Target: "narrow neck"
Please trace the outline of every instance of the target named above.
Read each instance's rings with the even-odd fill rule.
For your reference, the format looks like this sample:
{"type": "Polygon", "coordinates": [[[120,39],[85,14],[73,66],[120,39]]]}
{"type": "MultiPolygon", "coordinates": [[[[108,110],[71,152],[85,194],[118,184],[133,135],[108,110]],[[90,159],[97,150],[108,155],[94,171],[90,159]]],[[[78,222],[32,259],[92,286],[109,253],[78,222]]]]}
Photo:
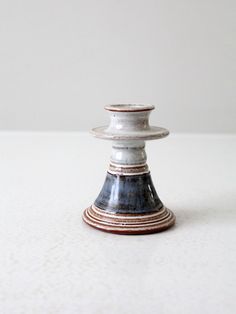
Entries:
{"type": "Polygon", "coordinates": [[[114,141],[112,147],[112,152],[110,162],[109,172],[113,174],[124,175],[132,175],[146,173],[148,172],[148,167],[146,163],[147,158],[145,150],[145,141],[114,141]]]}

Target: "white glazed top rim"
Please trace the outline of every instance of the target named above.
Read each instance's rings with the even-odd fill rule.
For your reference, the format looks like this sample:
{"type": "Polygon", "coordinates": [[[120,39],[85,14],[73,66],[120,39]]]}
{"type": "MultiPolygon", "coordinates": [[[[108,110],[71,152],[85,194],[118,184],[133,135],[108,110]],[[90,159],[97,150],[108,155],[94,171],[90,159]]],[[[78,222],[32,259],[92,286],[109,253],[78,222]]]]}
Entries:
{"type": "Polygon", "coordinates": [[[124,112],[133,112],[146,111],[153,110],[155,107],[153,105],[137,104],[112,104],[104,107],[105,109],[109,111],[124,112]]]}

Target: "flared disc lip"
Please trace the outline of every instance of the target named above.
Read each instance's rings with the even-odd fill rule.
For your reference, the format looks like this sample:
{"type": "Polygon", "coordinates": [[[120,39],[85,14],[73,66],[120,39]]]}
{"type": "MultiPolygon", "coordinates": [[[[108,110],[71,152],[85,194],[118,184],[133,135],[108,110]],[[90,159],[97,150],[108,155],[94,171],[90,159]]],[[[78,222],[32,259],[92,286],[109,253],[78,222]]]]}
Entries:
{"type": "Polygon", "coordinates": [[[140,131],[132,131],[125,133],[116,131],[118,132],[113,131],[111,132],[108,127],[109,126],[100,126],[102,127],[97,127],[92,129],[90,132],[92,135],[98,138],[110,140],[151,140],[160,139],[165,137],[169,135],[169,131],[167,129],[160,127],[150,126],[148,129],[140,131]]]}
{"type": "Polygon", "coordinates": [[[132,112],[149,111],[155,109],[155,107],[154,105],[146,104],[112,104],[104,106],[106,107],[103,108],[108,111],[121,112],[132,112]]]}

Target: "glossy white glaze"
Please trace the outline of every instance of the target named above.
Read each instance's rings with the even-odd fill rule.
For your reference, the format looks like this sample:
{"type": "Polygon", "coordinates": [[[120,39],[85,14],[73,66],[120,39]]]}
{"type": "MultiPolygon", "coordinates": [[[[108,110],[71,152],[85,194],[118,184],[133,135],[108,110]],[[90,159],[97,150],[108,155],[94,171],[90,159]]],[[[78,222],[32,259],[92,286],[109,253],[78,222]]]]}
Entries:
{"type": "Polygon", "coordinates": [[[150,110],[146,111],[139,111],[131,112],[133,111],[122,112],[110,111],[110,123],[107,129],[107,132],[113,133],[140,132],[150,130],[149,121],[150,110]]]}
{"type": "Polygon", "coordinates": [[[134,141],[114,141],[112,147],[111,161],[113,164],[126,165],[136,165],[145,164],[147,158],[145,150],[145,142],[136,140],[134,141]]]}
{"type": "Polygon", "coordinates": [[[132,112],[152,110],[155,108],[153,105],[147,104],[113,104],[105,106],[105,109],[109,111],[118,112],[132,112]]]}
{"type": "MultiPolygon", "coordinates": [[[[149,125],[149,118],[151,111],[155,107],[151,105],[109,105],[104,108],[109,111],[110,117],[110,121],[109,126],[99,127],[92,130],[93,135],[100,138],[113,140],[111,159],[111,163],[122,167],[135,165],[139,166],[146,163],[145,141],[148,140],[161,138],[166,136],[170,133],[165,128],[154,127],[149,125]]],[[[139,174],[141,173],[137,170],[139,174]]]]}
{"type": "Polygon", "coordinates": [[[123,132],[112,130],[112,131],[108,129],[108,126],[100,126],[102,127],[98,127],[94,128],[90,131],[95,137],[103,139],[112,140],[151,140],[160,139],[164,137],[168,136],[169,132],[167,129],[160,127],[150,126],[149,129],[143,129],[140,133],[140,131],[132,131],[127,132],[127,131],[123,132]]]}
{"type": "Polygon", "coordinates": [[[149,126],[149,117],[151,112],[154,108],[154,106],[148,105],[109,105],[104,108],[109,111],[110,117],[110,122],[108,126],[99,127],[92,129],[91,133],[96,137],[104,139],[115,140],[149,140],[162,138],[168,135],[170,133],[166,129],[159,127],[149,126]]]}

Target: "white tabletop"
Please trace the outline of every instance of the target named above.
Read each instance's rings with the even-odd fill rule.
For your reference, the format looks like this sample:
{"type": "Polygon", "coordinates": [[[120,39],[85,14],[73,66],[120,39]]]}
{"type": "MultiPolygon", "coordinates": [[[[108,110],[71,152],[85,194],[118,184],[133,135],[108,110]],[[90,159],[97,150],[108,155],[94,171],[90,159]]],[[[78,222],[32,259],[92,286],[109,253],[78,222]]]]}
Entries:
{"type": "Polygon", "coordinates": [[[161,199],[167,207],[173,210],[177,218],[176,226],[168,231],[157,234],[141,236],[123,236],[104,233],[91,228],[81,221],[82,210],[94,201],[103,183],[111,149],[111,142],[92,138],[88,133],[19,133],[1,132],[0,137],[0,314],[60,314],[107,313],[111,314],[134,313],[138,314],[161,313],[196,313],[233,314],[236,310],[236,135],[172,135],[159,141],[147,142],[148,161],[154,183],[161,199]]]}

